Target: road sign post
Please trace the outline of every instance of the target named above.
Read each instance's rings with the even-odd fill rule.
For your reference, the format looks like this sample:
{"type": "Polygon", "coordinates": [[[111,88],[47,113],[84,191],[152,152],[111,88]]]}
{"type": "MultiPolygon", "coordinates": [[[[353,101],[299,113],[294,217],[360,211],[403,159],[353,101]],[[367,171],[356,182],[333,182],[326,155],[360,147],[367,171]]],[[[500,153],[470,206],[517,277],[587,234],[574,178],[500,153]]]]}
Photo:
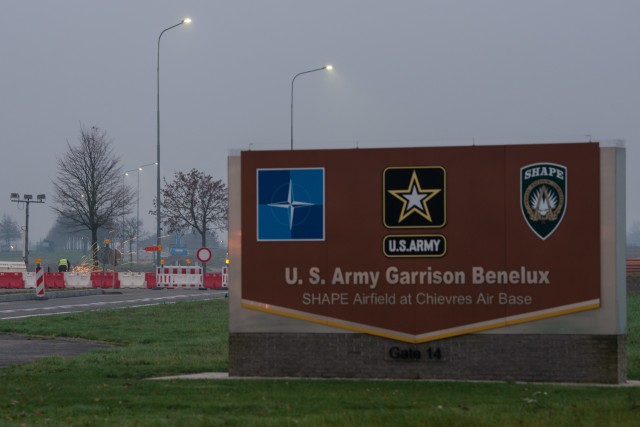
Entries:
{"type": "Polygon", "coordinates": [[[210,261],[212,257],[212,253],[210,249],[205,247],[202,247],[197,250],[196,255],[199,261],[203,263],[210,261]]]}
{"type": "Polygon", "coordinates": [[[202,263],[202,283],[204,288],[205,278],[206,263],[211,260],[212,256],[212,253],[210,249],[205,247],[200,247],[196,252],[196,256],[198,260],[202,263]]]}

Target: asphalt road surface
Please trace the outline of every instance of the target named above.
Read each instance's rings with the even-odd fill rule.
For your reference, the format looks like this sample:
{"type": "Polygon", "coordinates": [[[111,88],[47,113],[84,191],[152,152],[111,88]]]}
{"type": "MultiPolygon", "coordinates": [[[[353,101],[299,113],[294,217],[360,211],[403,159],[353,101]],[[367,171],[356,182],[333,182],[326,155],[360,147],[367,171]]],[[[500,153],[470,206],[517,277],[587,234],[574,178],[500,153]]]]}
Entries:
{"type": "MultiPolygon", "coordinates": [[[[47,316],[84,311],[98,310],[172,303],[179,301],[205,300],[217,298],[224,298],[226,291],[214,290],[159,290],[137,289],[123,289],[112,291],[106,290],[102,293],[83,296],[70,296],[76,294],[70,291],[67,297],[59,297],[42,300],[13,300],[16,294],[6,295],[0,294],[0,320],[14,319],[35,316],[47,316]]],[[[0,367],[31,362],[37,359],[51,355],[58,355],[64,357],[73,357],[97,348],[108,348],[112,345],[92,341],[68,338],[43,339],[11,334],[0,334],[0,367]]]]}
{"type": "Polygon", "coordinates": [[[112,345],[85,340],[66,338],[46,339],[32,338],[27,336],[17,335],[0,335],[0,368],[10,365],[28,363],[40,358],[52,355],[58,355],[64,357],[71,357],[79,355],[98,348],[108,348],[112,345]]]}
{"type": "MultiPolygon", "coordinates": [[[[115,291],[105,290],[99,294],[61,298],[50,298],[43,300],[28,299],[30,300],[9,301],[9,295],[0,295],[0,320],[21,318],[35,316],[52,315],[104,309],[132,307],[170,303],[181,301],[204,300],[224,297],[227,291],[211,290],[170,289],[160,290],[138,289],[120,289],[115,291]]],[[[74,291],[59,291],[60,294],[74,291]]]]}

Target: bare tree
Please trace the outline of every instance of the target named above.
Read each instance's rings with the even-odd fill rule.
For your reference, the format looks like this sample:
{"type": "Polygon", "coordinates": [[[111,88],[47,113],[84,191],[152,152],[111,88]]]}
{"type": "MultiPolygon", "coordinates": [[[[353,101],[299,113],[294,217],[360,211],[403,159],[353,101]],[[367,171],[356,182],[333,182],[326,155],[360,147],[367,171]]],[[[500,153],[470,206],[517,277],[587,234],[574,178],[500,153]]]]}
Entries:
{"type": "Polygon", "coordinates": [[[5,243],[7,247],[10,247],[13,240],[21,237],[20,229],[16,221],[11,217],[5,213],[0,221],[0,239],[5,243]]]}
{"type": "Polygon", "coordinates": [[[92,258],[94,266],[98,266],[98,228],[113,229],[119,217],[131,211],[133,191],[123,183],[119,156],[114,156],[112,148],[112,140],[108,138],[106,132],[94,126],[88,129],[81,126],[78,146],[72,146],[67,142],[68,150],[62,157],[57,159],[58,172],[54,185],[55,192],[53,209],[66,225],[77,231],[87,228],[91,233],[92,258]]]}
{"type": "MultiPolygon", "coordinates": [[[[228,194],[226,185],[220,180],[215,180],[210,176],[193,168],[189,173],[175,172],[175,180],[169,184],[164,178],[164,187],[161,192],[162,198],[162,212],[163,222],[168,228],[168,232],[185,231],[191,229],[195,230],[201,237],[202,248],[207,246],[207,233],[213,232],[218,229],[223,229],[227,227],[228,194]]],[[[152,210],[151,214],[155,215],[156,211],[152,210]]]]}
{"type": "MultiPolygon", "coordinates": [[[[123,257],[124,255],[124,243],[128,244],[129,256],[130,260],[130,264],[133,264],[133,255],[134,243],[137,237],[138,231],[142,226],[142,221],[136,221],[136,216],[130,216],[125,219],[124,223],[118,223],[118,232],[123,238],[123,257]]],[[[138,259],[138,256],[135,257],[138,259]]]]}

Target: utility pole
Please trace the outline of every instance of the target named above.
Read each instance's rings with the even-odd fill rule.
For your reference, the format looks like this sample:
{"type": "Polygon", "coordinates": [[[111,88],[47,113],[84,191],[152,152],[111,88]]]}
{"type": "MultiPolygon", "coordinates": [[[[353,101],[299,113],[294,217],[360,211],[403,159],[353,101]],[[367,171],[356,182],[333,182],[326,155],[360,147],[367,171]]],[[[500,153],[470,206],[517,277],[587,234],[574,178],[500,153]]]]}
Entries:
{"type": "Polygon", "coordinates": [[[29,243],[28,239],[29,225],[29,207],[30,203],[45,203],[45,194],[40,194],[36,196],[36,200],[33,200],[33,196],[30,194],[24,194],[21,200],[19,193],[11,193],[10,198],[11,202],[21,203],[25,203],[26,205],[25,233],[24,236],[23,259],[27,268],[29,263],[29,243]]]}

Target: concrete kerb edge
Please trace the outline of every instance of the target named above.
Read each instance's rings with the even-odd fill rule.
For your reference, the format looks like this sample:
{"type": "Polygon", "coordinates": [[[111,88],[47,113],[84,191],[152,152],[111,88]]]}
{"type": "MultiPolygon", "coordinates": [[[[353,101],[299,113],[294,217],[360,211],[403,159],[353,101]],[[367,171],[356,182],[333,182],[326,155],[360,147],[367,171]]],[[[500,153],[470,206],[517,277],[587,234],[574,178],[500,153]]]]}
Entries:
{"type": "MultiPolygon", "coordinates": [[[[433,379],[395,379],[389,378],[385,379],[379,378],[326,378],[304,377],[232,377],[226,372],[209,372],[205,373],[197,373],[180,375],[157,377],[147,378],[147,380],[282,380],[287,381],[296,380],[337,381],[389,381],[430,382],[434,383],[441,382],[467,383],[507,384],[511,382],[503,381],[485,381],[433,379]]],[[[579,383],[528,382],[512,382],[521,385],[557,386],[574,387],[640,387],[640,381],[634,380],[628,380],[627,382],[619,384],[579,383]]]]}
{"type": "MultiPolygon", "coordinates": [[[[83,289],[81,290],[51,291],[45,293],[45,299],[61,298],[76,297],[91,295],[97,295],[105,293],[103,289],[83,289]]],[[[44,298],[36,297],[35,290],[30,293],[20,293],[0,295],[0,302],[5,302],[29,300],[40,300],[44,298]]]]}

